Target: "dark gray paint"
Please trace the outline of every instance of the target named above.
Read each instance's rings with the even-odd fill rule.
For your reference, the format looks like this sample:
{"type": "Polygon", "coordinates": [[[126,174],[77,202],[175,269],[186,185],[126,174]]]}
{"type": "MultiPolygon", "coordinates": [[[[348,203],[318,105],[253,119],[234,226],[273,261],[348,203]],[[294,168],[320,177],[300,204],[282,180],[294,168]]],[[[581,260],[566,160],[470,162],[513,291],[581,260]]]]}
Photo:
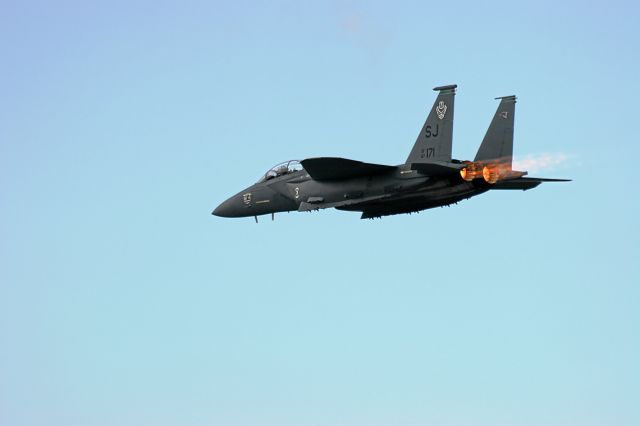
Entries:
{"type": "Polygon", "coordinates": [[[497,159],[501,159],[506,163],[511,164],[513,152],[514,125],[516,96],[500,97],[501,101],[493,117],[490,125],[481,144],[475,157],[474,161],[497,159]]]}
{"type": "Polygon", "coordinates": [[[437,161],[451,161],[452,155],[452,142],[454,110],[455,90],[458,85],[451,85],[433,88],[439,93],[436,99],[405,163],[425,163],[437,161]]]}
{"type": "MultiPolygon", "coordinates": [[[[544,182],[564,181],[557,179],[525,178],[526,172],[516,172],[513,176],[490,185],[481,178],[468,181],[462,179],[459,172],[466,164],[451,157],[454,98],[456,85],[434,88],[439,94],[405,164],[395,166],[372,164],[353,160],[331,157],[310,158],[302,161],[303,170],[288,170],[277,176],[262,180],[226,200],[211,213],[223,217],[247,217],[287,211],[308,211],[329,208],[362,212],[362,218],[371,218],[418,211],[435,207],[449,205],[485,192],[491,189],[510,190],[528,190],[544,182]],[[432,155],[425,155],[429,148],[432,155]]],[[[484,164],[503,163],[507,161],[510,168],[513,148],[513,122],[515,110],[515,96],[503,97],[475,158],[484,164]]]]}

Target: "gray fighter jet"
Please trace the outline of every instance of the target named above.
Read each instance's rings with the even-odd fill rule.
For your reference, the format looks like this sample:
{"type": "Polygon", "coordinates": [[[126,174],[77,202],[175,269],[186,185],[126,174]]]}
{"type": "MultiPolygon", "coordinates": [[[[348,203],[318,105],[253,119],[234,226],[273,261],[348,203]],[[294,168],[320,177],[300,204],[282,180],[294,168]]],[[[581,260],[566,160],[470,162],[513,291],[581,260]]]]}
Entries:
{"type": "Polygon", "coordinates": [[[526,190],[534,188],[543,182],[559,182],[568,180],[525,177],[527,171],[514,171],[512,167],[515,104],[516,96],[500,97],[500,103],[473,161],[452,160],[452,138],[455,92],[457,84],[433,88],[439,93],[431,110],[405,163],[397,166],[366,163],[348,159],[332,157],[309,158],[301,161],[293,160],[282,163],[270,169],[254,184],[223,202],[211,214],[222,217],[245,217],[262,215],[288,211],[310,211],[328,208],[362,212],[361,218],[373,218],[404,213],[410,213],[436,207],[449,205],[491,190],[526,190]]]}

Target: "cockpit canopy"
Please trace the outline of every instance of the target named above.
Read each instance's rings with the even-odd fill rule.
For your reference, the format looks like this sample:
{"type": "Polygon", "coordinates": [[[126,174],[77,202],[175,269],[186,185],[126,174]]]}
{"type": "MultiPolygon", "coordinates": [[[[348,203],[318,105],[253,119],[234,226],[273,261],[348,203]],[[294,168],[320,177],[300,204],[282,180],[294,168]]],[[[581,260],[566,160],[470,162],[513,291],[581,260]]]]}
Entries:
{"type": "Polygon", "coordinates": [[[262,176],[258,182],[259,183],[287,174],[293,173],[297,171],[304,170],[299,160],[290,160],[279,164],[273,167],[269,170],[262,176]]]}

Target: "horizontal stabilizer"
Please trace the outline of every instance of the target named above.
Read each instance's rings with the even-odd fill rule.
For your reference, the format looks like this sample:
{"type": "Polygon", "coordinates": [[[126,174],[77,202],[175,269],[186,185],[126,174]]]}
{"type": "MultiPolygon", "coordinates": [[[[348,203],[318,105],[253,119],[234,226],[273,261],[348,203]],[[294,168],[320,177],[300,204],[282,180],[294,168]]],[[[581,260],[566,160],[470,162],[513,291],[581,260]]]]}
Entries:
{"type": "Polygon", "coordinates": [[[531,180],[535,180],[542,183],[545,182],[569,182],[573,180],[569,179],[565,179],[545,178],[534,178],[530,177],[525,179],[531,180]]]}
{"type": "Polygon", "coordinates": [[[388,173],[397,168],[393,166],[366,163],[359,161],[334,157],[318,157],[306,159],[300,162],[309,175],[315,180],[337,180],[388,173]]]}
{"type": "Polygon", "coordinates": [[[491,189],[510,190],[525,190],[532,189],[544,182],[565,182],[572,181],[569,179],[560,179],[538,178],[522,177],[517,179],[500,181],[491,186],[491,189]]]}

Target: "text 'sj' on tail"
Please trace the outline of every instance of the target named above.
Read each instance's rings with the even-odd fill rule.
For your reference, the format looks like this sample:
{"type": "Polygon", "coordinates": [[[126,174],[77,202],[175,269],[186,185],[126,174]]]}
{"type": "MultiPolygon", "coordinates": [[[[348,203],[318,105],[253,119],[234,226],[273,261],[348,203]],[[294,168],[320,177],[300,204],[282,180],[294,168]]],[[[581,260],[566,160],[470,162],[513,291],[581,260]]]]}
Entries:
{"type": "Polygon", "coordinates": [[[455,93],[457,84],[437,87],[432,90],[438,91],[439,93],[427,118],[405,163],[418,163],[447,162],[451,161],[452,149],[452,139],[455,93]]]}

